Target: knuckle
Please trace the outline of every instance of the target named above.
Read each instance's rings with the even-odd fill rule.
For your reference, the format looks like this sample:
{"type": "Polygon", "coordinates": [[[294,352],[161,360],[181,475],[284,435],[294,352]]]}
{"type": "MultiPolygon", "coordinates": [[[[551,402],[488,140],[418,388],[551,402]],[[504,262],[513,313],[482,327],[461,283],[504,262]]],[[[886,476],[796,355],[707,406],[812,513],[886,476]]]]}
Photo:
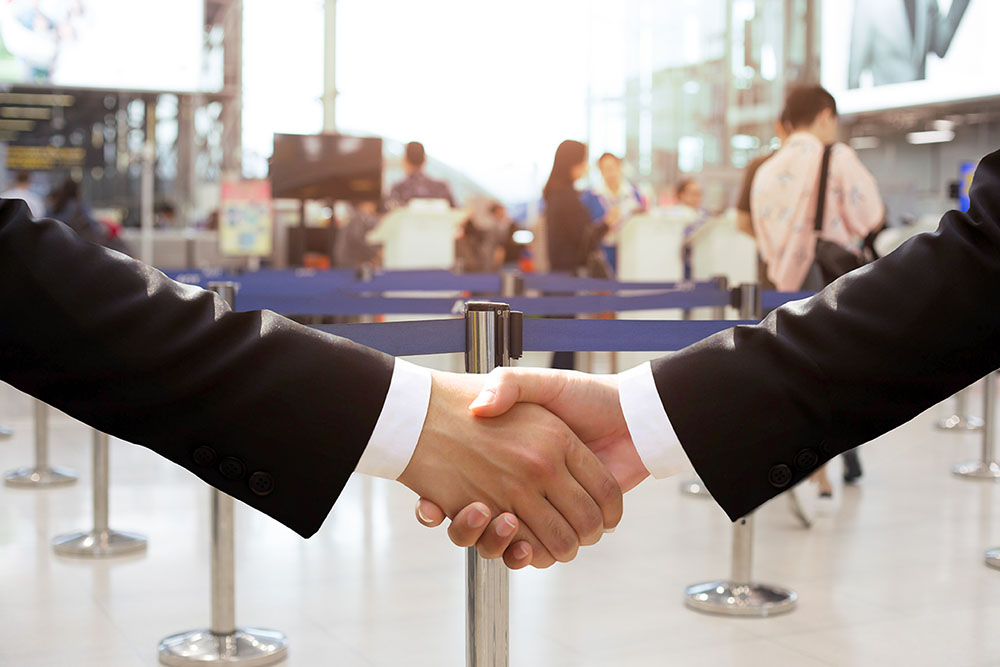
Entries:
{"type": "Polygon", "coordinates": [[[552,539],[552,544],[550,551],[553,557],[560,562],[567,562],[573,559],[577,552],[579,545],[579,541],[576,535],[567,531],[560,525],[552,525],[550,528],[552,539]]]}

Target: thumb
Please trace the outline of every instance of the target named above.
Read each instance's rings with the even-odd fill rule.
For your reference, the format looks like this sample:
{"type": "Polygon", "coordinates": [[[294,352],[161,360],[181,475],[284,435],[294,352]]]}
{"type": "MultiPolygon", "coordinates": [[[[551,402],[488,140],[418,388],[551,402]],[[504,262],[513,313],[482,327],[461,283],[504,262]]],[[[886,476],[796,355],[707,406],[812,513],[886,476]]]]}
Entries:
{"type": "Polygon", "coordinates": [[[469,406],[470,412],[479,417],[494,417],[504,414],[519,402],[535,403],[543,406],[558,396],[566,384],[568,378],[566,374],[550,369],[524,369],[498,368],[490,373],[485,385],[478,396],[469,406]]]}

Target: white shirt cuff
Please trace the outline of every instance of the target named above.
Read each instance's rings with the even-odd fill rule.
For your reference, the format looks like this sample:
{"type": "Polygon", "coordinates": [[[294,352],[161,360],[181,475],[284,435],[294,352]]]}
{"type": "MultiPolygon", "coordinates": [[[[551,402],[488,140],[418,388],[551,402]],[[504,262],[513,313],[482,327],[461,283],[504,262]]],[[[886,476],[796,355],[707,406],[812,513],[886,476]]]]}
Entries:
{"type": "Polygon", "coordinates": [[[648,362],[618,375],[620,404],[636,450],[646,468],[654,478],[663,478],[693,470],[693,466],[685,453],[664,409],[653,378],[651,366],[648,362]]]}
{"type": "Polygon", "coordinates": [[[383,408],[368,443],[354,471],[364,474],[394,480],[400,476],[410,461],[421,433],[428,409],[431,391],[431,375],[430,370],[397,358],[383,408]]]}

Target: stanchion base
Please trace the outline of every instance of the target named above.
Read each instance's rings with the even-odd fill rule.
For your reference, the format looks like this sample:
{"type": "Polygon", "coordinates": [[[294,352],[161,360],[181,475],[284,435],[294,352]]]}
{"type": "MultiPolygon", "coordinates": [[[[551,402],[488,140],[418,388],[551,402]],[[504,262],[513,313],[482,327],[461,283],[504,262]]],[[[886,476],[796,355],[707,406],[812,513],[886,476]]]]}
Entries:
{"type": "Polygon", "coordinates": [[[701,497],[710,498],[711,494],[700,479],[695,478],[681,482],[680,487],[682,494],[701,497]]]}
{"type": "Polygon", "coordinates": [[[1000,548],[987,551],[985,555],[985,561],[986,565],[992,568],[1000,570],[1000,548]]]}
{"type": "Polygon", "coordinates": [[[159,659],[162,664],[171,666],[210,665],[241,665],[245,667],[262,667],[279,662],[287,657],[288,649],[288,641],[282,633],[276,631],[253,628],[237,628],[233,634],[225,635],[214,634],[209,630],[198,630],[171,636],[161,641],[158,648],[159,659]]]}
{"type": "Polygon", "coordinates": [[[14,433],[13,429],[9,427],[0,425],[0,439],[6,439],[11,437],[14,433]]]}
{"type": "Polygon", "coordinates": [[[147,546],[147,540],[144,536],[132,533],[108,530],[100,531],[80,532],[58,536],[54,538],[52,544],[55,553],[62,556],[86,558],[102,558],[129,555],[144,552],[147,546]]]}
{"type": "Polygon", "coordinates": [[[978,417],[970,416],[964,418],[958,415],[953,415],[949,417],[941,420],[935,425],[939,430],[952,431],[956,432],[961,431],[978,431],[982,429],[984,425],[983,420],[978,417]]]}
{"type": "Polygon", "coordinates": [[[690,608],[701,612],[722,615],[756,617],[766,617],[789,612],[795,608],[797,601],[797,594],[791,590],[759,584],[738,584],[728,581],[716,581],[691,586],[685,589],[685,604],[690,608]]]}
{"type": "Polygon", "coordinates": [[[77,476],[74,471],[63,468],[48,468],[40,469],[33,467],[26,467],[9,472],[4,475],[5,484],[12,487],[39,488],[68,485],[77,482],[77,476]]]}
{"type": "Polygon", "coordinates": [[[984,462],[978,461],[958,465],[953,468],[953,474],[965,478],[988,480],[993,480],[1000,479],[1000,464],[993,462],[984,462]]]}

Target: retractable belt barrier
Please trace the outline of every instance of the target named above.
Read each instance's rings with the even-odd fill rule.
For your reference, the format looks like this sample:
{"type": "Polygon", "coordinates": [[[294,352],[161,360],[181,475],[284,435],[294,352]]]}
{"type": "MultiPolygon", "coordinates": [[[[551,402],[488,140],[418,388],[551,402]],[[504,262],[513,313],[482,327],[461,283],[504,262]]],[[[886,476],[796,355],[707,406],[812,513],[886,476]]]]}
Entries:
{"type": "MultiPolygon", "coordinates": [[[[346,293],[373,293],[397,291],[466,291],[498,295],[502,290],[503,274],[456,274],[442,270],[402,270],[374,274],[368,279],[361,278],[352,270],[319,271],[308,269],[264,270],[255,272],[235,273],[189,270],[167,271],[167,276],[180,282],[206,287],[208,282],[223,280],[241,284],[241,300],[249,293],[258,292],[264,294],[301,294],[335,290],[346,293]]],[[[688,283],[655,281],[635,282],[579,277],[568,274],[554,273],[550,274],[513,274],[522,277],[525,289],[552,292],[617,292],[635,290],[669,290],[687,288],[711,288],[717,286],[714,281],[688,283]]]]}
{"type": "MultiPolygon", "coordinates": [[[[562,351],[591,352],[664,352],[678,350],[714,334],[739,325],[756,324],[755,321],[710,320],[700,321],[590,320],[525,319],[523,323],[523,351],[536,352],[562,351]]],[[[361,324],[317,325],[313,328],[342,337],[395,356],[406,356],[465,352],[464,319],[361,324]]]]}
{"type": "MultiPolygon", "coordinates": [[[[371,297],[336,294],[271,295],[241,291],[237,309],[244,311],[267,309],[283,314],[308,315],[424,314],[461,314],[466,299],[444,298],[417,298],[371,297]]],[[[726,306],[730,304],[731,296],[729,292],[716,289],[699,288],[633,296],[618,296],[609,294],[577,296],[505,297],[504,302],[514,309],[529,315],[571,315],[658,309],[685,309],[726,306]]]]}

